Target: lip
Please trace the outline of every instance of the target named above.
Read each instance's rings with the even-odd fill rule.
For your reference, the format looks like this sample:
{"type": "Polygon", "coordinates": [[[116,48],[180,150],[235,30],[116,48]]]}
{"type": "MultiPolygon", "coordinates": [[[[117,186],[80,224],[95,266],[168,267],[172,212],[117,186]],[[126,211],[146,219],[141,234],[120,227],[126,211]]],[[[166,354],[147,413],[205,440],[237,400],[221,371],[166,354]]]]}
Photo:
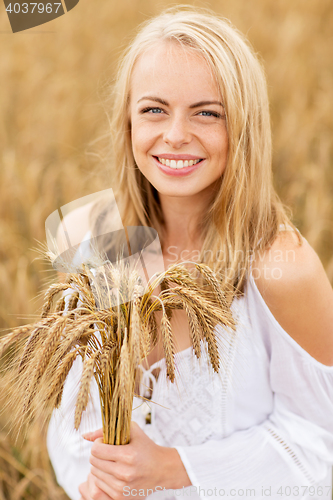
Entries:
{"type": "MultiPolygon", "coordinates": [[[[202,159],[202,161],[194,165],[182,168],[183,169],[173,169],[165,165],[161,164],[155,156],[152,156],[152,157],[154,161],[162,172],[170,176],[184,176],[188,175],[194,171],[195,170],[196,170],[204,163],[205,159],[202,159]]],[[[171,159],[177,159],[172,156],[178,156],[176,155],[164,155],[164,157],[171,159]]],[[[187,159],[184,154],[182,157],[178,159],[187,159]]],[[[192,157],[188,159],[198,159],[198,157],[192,157]]],[[[163,155],[158,157],[163,158],[163,155]]]]}
{"type": "Polygon", "coordinates": [[[178,160],[191,160],[204,159],[203,157],[186,154],[157,154],[159,155],[154,155],[154,157],[158,157],[163,159],[178,160]]]}

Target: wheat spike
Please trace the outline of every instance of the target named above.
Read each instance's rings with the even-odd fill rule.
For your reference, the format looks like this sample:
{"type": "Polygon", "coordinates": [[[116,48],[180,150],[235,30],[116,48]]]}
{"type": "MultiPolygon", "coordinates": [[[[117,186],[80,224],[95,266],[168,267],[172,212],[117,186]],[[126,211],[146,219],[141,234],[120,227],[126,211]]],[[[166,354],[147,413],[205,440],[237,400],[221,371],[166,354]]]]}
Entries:
{"type": "Polygon", "coordinates": [[[50,377],[56,369],[59,363],[62,359],[72,348],[78,345],[82,345],[82,340],[86,341],[87,337],[95,333],[94,329],[90,328],[90,322],[86,321],[81,323],[77,325],[76,322],[71,325],[67,325],[64,331],[65,335],[64,339],[60,343],[58,348],[55,352],[49,364],[46,369],[46,373],[50,372],[50,377]]]}
{"type": "Polygon", "coordinates": [[[119,383],[119,397],[124,400],[126,397],[126,390],[128,386],[128,382],[130,381],[131,377],[131,369],[130,354],[127,341],[127,336],[125,331],[125,337],[121,349],[120,356],[119,373],[118,377],[119,383]]]}
{"type": "Polygon", "coordinates": [[[92,379],[94,373],[94,369],[96,358],[99,354],[99,352],[95,352],[90,358],[85,358],[81,380],[80,387],[77,399],[75,409],[74,426],[76,430],[78,430],[82,419],[82,415],[86,408],[89,400],[91,379],[92,379]]]}
{"type": "Polygon", "coordinates": [[[79,298],[79,292],[76,291],[72,294],[71,295],[68,303],[68,307],[67,308],[69,312],[74,310],[75,309],[76,309],[79,298]]]}
{"type": "Polygon", "coordinates": [[[40,380],[43,375],[53,353],[59,341],[65,325],[67,321],[67,317],[60,317],[51,328],[40,349],[38,356],[37,366],[32,365],[32,370],[26,374],[27,379],[26,386],[26,392],[23,401],[23,412],[32,415],[33,410],[32,405],[38,393],[37,391],[40,380]]]}
{"type": "MultiPolygon", "coordinates": [[[[161,291],[162,292],[168,290],[170,290],[170,285],[169,287],[168,281],[169,280],[165,279],[160,283],[161,291]]],[[[171,321],[172,315],[172,309],[168,307],[165,306],[165,311],[167,315],[168,320],[171,321]]]]}
{"type": "Polygon", "coordinates": [[[191,340],[195,355],[199,360],[201,356],[200,339],[201,341],[200,334],[200,327],[199,322],[195,313],[192,308],[188,305],[186,301],[183,301],[184,309],[187,315],[189,323],[191,336],[191,340]]]}
{"type": "Polygon", "coordinates": [[[22,326],[17,328],[2,338],[0,340],[0,358],[9,346],[10,347],[15,341],[20,340],[30,333],[30,332],[33,327],[33,325],[25,325],[27,326],[22,326]]]}
{"type": "Polygon", "coordinates": [[[69,283],[60,283],[58,284],[51,285],[45,294],[45,299],[44,304],[42,309],[41,318],[45,318],[48,314],[50,310],[55,296],[62,291],[64,291],[71,287],[69,283]]]}
{"type": "Polygon", "coordinates": [[[158,333],[157,324],[154,312],[153,311],[149,317],[148,328],[148,333],[150,338],[150,342],[153,348],[157,343],[158,337],[158,333]]]}
{"type": "Polygon", "coordinates": [[[216,337],[214,331],[215,326],[209,317],[198,315],[198,320],[203,332],[205,339],[207,343],[209,358],[214,371],[217,373],[219,370],[219,365],[220,359],[218,347],[216,337]]]}
{"type": "Polygon", "coordinates": [[[177,287],[172,288],[171,292],[176,295],[179,295],[182,299],[186,300],[194,306],[197,310],[201,311],[205,311],[206,315],[208,315],[217,322],[235,329],[235,322],[232,316],[230,309],[224,310],[216,308],[213,303],[206,298],[204,298],[203,294],[200,295],[194,291],[190,289],[185,290],[181,287],[177,286],[177,287]]]}
{"type": "Polygon", "coordinates": [[[55,311],[53,312],[58,313],[63,312],[63,311],[65,307],[65,299],[66,298],[62,297],[57,301],[55,308],[55,311]]]}
{"type": "Polygon", "coordinates": [[[68,374],[78,354],[78,350],[74,350],[66,354],[61,363],[57,368],[56,375],[53,381],[49,387],[45,399],[47,401],[51,400],[54,397],[56,397],[54,407],[57,408],[60,406],[64,387],[65,382],[68,374]]]}
{"type": "Polygon", "coordinates": [[[73,275],[71,280],[75,285],[80,294],[80,300],[90,309],[95,309],[95,299],[90,285],[89,278],[88,276],[81,274],[79,275],[73,275]]]}
{"type": "Polygon", "coordinates": [[[227,308],[228,304],[224,293],[222,292],[220,283],[219,282],[212,270],[208,266],[201,264],[196,264],[196,267],[199,271],[205,278],[206,280],[214,291],[217,299],[223,309],[227,308]]]}
{"type": "Polygon", "coordinates": [[[170,322],[164,313],[161,320],[161,332],[164,351],[167,369],[167,375],[171,382],[174,382],[175,376],[175,368],[174,355],[175,351],[174,346],[172,331],[170,322]]]}
{"type": "Polygon", "coordinates": [[[49,331],[47,336],[44,341],[41,351],[39,354],[40,358],[36,370],[38,380],[42,376],[55,350],[59,343],[61,336],[68,321],[68,317],[61,317],[54,325],[49,331]]]}
{"type": "Polygon", "coordinates": [[[32,355],[33,352],[39,340],[40,340],[41,334],[46,327],[36,327],[32,332],[26,344],[19,363],[18,368],[18,373],[19,373],[23,372],[26,366],[28,361],[31,359],[32,355]]]}
{"type": "Polygon", "coordinates": [[[139,314],[138,306],[138,299],[132,300],[131,309],[131,315],[130,328],[129,330],[131,354],[134,364],[137,365],[140,363],[141,358],[143,355],[144,346],[142,344],[142,337],[141,333],[142,329],[141,322],[139,314]]]}

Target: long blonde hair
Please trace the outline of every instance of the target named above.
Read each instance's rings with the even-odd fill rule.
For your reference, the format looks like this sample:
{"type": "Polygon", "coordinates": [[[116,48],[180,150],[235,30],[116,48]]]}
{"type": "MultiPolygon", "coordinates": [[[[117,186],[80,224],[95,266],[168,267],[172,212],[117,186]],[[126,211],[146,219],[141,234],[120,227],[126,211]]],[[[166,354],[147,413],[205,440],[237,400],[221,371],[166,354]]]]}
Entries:
{"type": "Polygon", "coordinates": [[[255,250],[263,250],[273,242],[281,224],[291,225],[296,231],[273,187],[271,160],[271,132],[266,80],[261,64],[244,36],[233,27],[229,21],[206,9],[199,9],[186,6],[178,6],[167,10],[140,26],[138,33],[121,58],[117,76],[112,92],[113,106],[110,124],[113,146],[113,186],[118,205],[125,226],[137,225],[150,226],[157,230],[163,246],[164,232],[163,216],[157,191],[141,173],[136,165],[132,152],[129,121],[130,83],[133,68],[139,56],[154,45],[166,41],[176,41],[184,47],[197,51],[207,60],[219,86],[225,109],[229,144],[228,159],[218,193],[203,218],[200,225],[204,238],[200,259],[212,267],[219,275],[222,286],[233,286],[235,295],[242,294],[250,264],[250,257],[255,250]]]}

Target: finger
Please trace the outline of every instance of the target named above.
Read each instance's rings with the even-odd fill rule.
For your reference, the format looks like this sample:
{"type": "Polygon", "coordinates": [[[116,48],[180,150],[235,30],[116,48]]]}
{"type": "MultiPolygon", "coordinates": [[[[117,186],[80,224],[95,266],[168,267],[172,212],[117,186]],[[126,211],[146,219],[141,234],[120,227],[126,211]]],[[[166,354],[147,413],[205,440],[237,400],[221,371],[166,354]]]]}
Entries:
{"type": "Polygon", "coordinates": [[[124,448],[129,445],[114,445],[104,444],[100,438],[97,438],[94,442],[91,450],[91,454],[97,458],[103,460],[116,461],[120,459],[124,452],[124,448]]]}
{"type": "Polygon", "coordinates": [[[117,462],[107,460],[103,460],[99,459],[92,455],[91,455],[89,460],[91,465],[108,474],[114,476],[116,471],[115,465],[116,467],[117,462]]]}
{"type": "Polygon", "coordinates": [[[88,491],[88,483],[86,482],[84,483],[82,483],[79,487],[79,491],[81,495],[81,496],[80,500],[91,500],[91,498],[88,491]]]}
{"type": "Polygon", "coordinates": [[[91,474],[95,476],[95,478],[101,480],[111,488],[117,490],[122,490],[122,489],[124,485],[123,475],[119,474],[122,476],[120,477],[114,476],[103,471],[93,466],[91,468],[91,474]]]}
{"type": "Polygon", "coordinates": [[[99,429],[95,431],[82,434],[82,437],[87,440],[90,441],[94,441],[99,438],[103,438],[103,429],[99,429]]]}
{"type": "Polygon", "coordinates": [[[93,456],[90,456],[90,464],[92,465],[91,470],[98,470],[104,473],[109,476],[111,476],[116,480],[122,481],[126,481],[127,479],[125,472],[129,470],[129,464],[124,462],[113,462],[105,460],[100,460],[93,456]]]}
{"type": "Polygon", "coordinates": [[[112,500],[112,496],[111,498],[103,489],[101,489],[97,483],[97,478],[90,473],[88,477],[88,484],[89,494],[92,496],[89,496],[89,500],[91,500],[95,498],[99,500],[112,500]]]}
{"type": "MultiPolygon", "coordinates": [[[[119,496],[117,493],[117,489],[112,486],[110,486],[106,483],[100,479],[95,477],[95,484],[98,489],[102,491],[106,498],[102,497],[98,500],[112,500],[113,498],[117,498],[119,496]]],[[[119,490],[122,494],[123,493],[122,489],[119,490]]]]}

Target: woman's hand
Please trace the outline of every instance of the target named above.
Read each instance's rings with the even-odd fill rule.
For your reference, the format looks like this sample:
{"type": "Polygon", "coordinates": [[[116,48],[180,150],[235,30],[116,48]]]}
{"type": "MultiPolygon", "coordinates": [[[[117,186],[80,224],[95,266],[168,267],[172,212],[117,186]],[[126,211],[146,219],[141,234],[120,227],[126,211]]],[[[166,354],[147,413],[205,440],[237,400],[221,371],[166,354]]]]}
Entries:
{"type": "Polygon", "coordinates": [[[95,481],[96,478],[90,473],[86,482],[81,484],[79,488],[79,493],[80,491],[81,496],[80,500],[113,500],[110,497],[97,487],[95,481]]]}
{"type": "Polygon", "coordinates": [[[119,500],[125,497],[129,499],[139,496],[139,489],[146,492],[140,496],[146,496],[161,489],[175,489],[190,486],[191,483],[178,453],[176,449],[159,446],[146,435],[136,423],[131,422],[130,444],[117,446],[104,444],[102,438],[102,430],[91,433],[85,434],[84,438],[94,442],[91,451],[90,462],[92,466],[90,475],[87,482],[79,487],[83,500],[119,500]]]}

